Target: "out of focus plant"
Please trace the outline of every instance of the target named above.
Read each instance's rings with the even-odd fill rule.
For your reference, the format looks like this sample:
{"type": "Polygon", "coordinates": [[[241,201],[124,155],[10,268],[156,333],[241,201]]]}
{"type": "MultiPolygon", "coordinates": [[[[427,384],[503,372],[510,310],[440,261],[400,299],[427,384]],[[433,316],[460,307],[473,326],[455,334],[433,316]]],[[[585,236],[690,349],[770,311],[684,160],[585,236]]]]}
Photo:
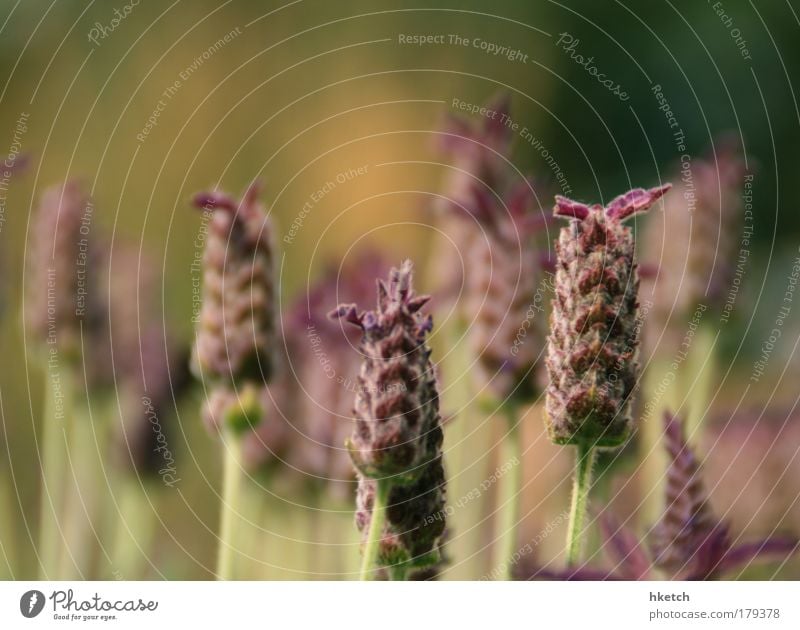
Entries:
{"type": "Polygon", "coordinates": [[[204,258],[203,300],[192,359],[195,374],[207,387],[208,397],[204,415],[209,426],[220,433],[225,456],[217,575],[220,580],[234,578],[234,549],[243,475],[243,447],[245,436],[264,420],[262,397],[263,384],[269,381],[275,369],[276,330],[273,228],[263,207],[258,200],[258,186],[254,183],[245,192],[240,202],[220,191],[198,194],[193,201],[209,222],[204,258]]]}
{"type": "Polygon", "coordinates": [[[581,580],[641,580],[646,579],[711,580],[740,571],[754,563],[785,560],[798,549],[800,541],[794,536],[774,536],[750,542],[732,542],[729,526],[715,516],[711,509],[698,462],[686,440],[681,420],[667,412],[664,417],[664,442],[670,461],[667,471],[667,486],[664,512],[647,542],[641,542],[638,536],[605,510],[598,518],[604,541],[603,548],[613,565],[612,570],[596,569],[584,566],[569,567],[565,570],[538,569],[528,566],[522,569],[520,577],[581,580]]]}

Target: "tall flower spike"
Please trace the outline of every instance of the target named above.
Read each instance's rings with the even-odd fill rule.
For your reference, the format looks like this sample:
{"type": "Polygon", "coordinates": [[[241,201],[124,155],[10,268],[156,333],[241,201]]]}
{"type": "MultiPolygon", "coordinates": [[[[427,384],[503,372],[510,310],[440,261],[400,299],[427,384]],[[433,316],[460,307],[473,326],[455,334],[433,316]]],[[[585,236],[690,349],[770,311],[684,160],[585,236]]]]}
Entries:
{"type": "Polygon", "coordinates": [[[367,536],[373,516],[377,490],[384,484],[389,487],[385,524],[381,535],[377,561],[380,566],[389,567],[409,564],[418,568],[438,561],[438,542],[444,530],[444,475],[441,450],[443,438],[436,381],[425,338],[432,328],[431,318],[421,315],[420,310],[428,300],[428,296],[416,296],[412,287],[412,269],[410,261],[405,261],[400,268],[391,270],[388,283],[378,282],[378,305],[375,311],[359,312],[355,305],[342,305],[330,316],[343,318],[361,328],[362,338],[359,347],[363,360],[358,380],[354,411],[355,427],[349,448],[359,479],[357,526],[367,536]]]}
{"type": "Polygon", "coordinates": [[[472,351],[477,358],[476,366],[480,387],[485,387],[501,402],[512,395],[522,399],[531,398],[537,387],[534,367],[544,348],[545,327],[542,323],[544,308],[545,287],[541,284],[542,275],[539,271],[539,251],[532,238],[545,224],[532,209],[534,194],[532,184],[524,179],[508,193],[503,201],[498,200],[491,191],[475,185],[470,212],[482,230],[473,237],[470,254],[470,272],[466,275],[463,307],[466,321],[470,321],[469,340],[472,351]]]}
{"type": "Polygon", "coordinates": [[[378,281],[378,308],[374,311],[358,312],[355,305],[341,305],[332,314],[360,327],[363,332],[360,347],[363,360],[358,380],[355,404],[355,429],[351,443],[352,457],[357,468],[371,477],[413,476],[421,473],[418,467],[430,459],[431,451],[426,447],[431,433],[440,423],[438,394],[425,338],[431,327],[430,317],[424,317],[418,312],[429,298],[415,296],[411,287],[411,262],[406,260],[400,269],[392,269],[388,285],[378,281]]]}
{"type": "Polygon", "coordinates": [[[636,353],[638,342],[637,328],[639,279],[634,261],[634,241],[632,232],[622,221],[646,210],[669,190],[670,185],[649,190],[636,189],[616,198],[605,208],[598,204],[587,205],[557,196],[554,216],[570,219],[570,225],[562,229],[556,247],[557,258],[554,300],[546,362],[550,380],[547,390],[546,421],[550,437],[555,443],[608,447],[618,446],[626,440],[631,431],[630,402],[637,379],[636,353]]]}
{"type": "Polygon", "coordinates": [[[253,183],[238,203],[227,194],[217,191],[195,195],[194,204],[210,217],[204,258],[203,299],[193,356],[193,368],[197,374],[218,381],[236,382],[243,378],[261,382],[271,379],[274,368],[276,290],[274,277],[273,226],[258,198],[259,187],[253,183]]]}
{"type": "Polygon", "coordinates": [[[79,278],[78,263],[82,240],[86,239],[81,233],[81,225],[89,203],[89,198],[78,181],[68,181],[62,185],[51,187],[44,192],[33,227],[31,252],[29,257],[30,267],[30,280],[26,289],[26,322],[41,342],[57,343],[60,351],[73,358],[80,349],[80,324],[82,313],[80,291],[86,291],[79,278]]]}

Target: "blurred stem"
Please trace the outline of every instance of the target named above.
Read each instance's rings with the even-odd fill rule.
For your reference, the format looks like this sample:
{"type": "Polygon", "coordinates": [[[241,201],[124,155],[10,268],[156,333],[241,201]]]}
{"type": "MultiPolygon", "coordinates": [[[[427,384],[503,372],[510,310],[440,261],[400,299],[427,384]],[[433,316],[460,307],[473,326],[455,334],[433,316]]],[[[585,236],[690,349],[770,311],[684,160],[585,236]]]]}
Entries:
{"type": "Polygon", "coordinates": [[[116,403],[107,391],[91,397],[81,397],[80,404],[75,404],[68,454],[69,469],[71,473],[67,481],[66,503],[62,517],[63,531],[66,543],[61,555],[60,575],[62,579],[94,579],[98,556],[104,538],[103,525],[104,509],[110,502],[108,487],[109,469],[106,465],[112,420],[117,417],[116,403]]]}
{"type": "Polygon", "coordinates": [[[67,480],[69,473],[67,447],[71,433],[74,391],[70,365],[63,365],[59,371],[57,355],[52,355],[57,361],[52,365],[45,363],[45,404],[41,420],[42,434],[42,447],[41,454],[42,478],[39,531],[40,579],[50,580],[59,578],[59,563],[64,542],[61,530],[61,520],[66,500],[67,480]]]}
{"type": "Polygon", "coordinates": [[[500,509],[498,526],[499,538],[496,544],[500,554],[495,563],[496,567],[505,566],[505,579],[513,580],[511,559],[517,551],[518,538],[517,534],[520,516],[521,489],[523,480],[521,423],[520,414],[520,405],[508,401],[503,410],[507,417],[508,429],[500,445],[500,457],[499,468],[511,464],[508,472],[499,479],[499,503],[500,509]]]}
{"type": "Polygon", "coordinates": [[[653,359],[644,376],[643,415],[641,425],[641,439],[638,447],[642,470],[641,489],[643,516],[645,522],[654,522],[659,518],[663,505],[664,472],[668,463],[668,459],[661,443],[663,431],[663,418],[665,411],[675,411],[680,404],[679,389],[676,383],[677,377],[674,369],[672,356],[661,356],[653,359]]]}
{"type": "Polygon", "coordinates": [[[360,577],[362,581],[371,580],[375,578],[381,541],[385,523],[388,498],[391,487],[391,481],[384,479],[375,479],[376,486],[368,533],[363,555],[360,577]]]}
{"type": "Polygon", "coordinates": [[[579,443],[576,447],[576,464],[571,503],[567,539],[567,567],[573,567],[580,561],[583,538],[584,524],[588,501],[588,496],[591,485],[592,470],[595,456],[595,449],[584,443],[579,443]]]}
{"type": "Polygon", "coordinates": [[[493,424],[483,412],[481,402],[476,396],[469,368],[474,358],[464,336],[465,325],[459,317],[451,317],[443,331],[445,344],[442,349],[444,360],[442,372],[448,380],[443,399],[445,413],[458,414],[445,425],[445,450],[448,455],[449,481],[448,498],[452,511],[447,527],[455,534],[448,546],[459,560],[447,569],[447,576],[452,579],[462,580],[477,579],[489,570],[491,558],[485,541],[491,537],[488,504],[492,496],[486,493],[471,501],[464,500],[487,479],[492,459],[492,450],[485,447],[493,441],[493,424]]]}
{"type": "Polygon", "coordinates": [[[701,324],[698,328],[687,360],[685,380],[683,389],[688,395],[685,430],[689,443],[694,446],[698,446],[702,438],[702,422],[709,410],[715,367],[714,347],[716,340],[716,334],[712,327],[706,324],[701,324]]]}
{"type": "Polygon", "coordinates": [[[6,480],[10,479],[10,475],[3,474],[7,471],[3,470],[0,473],[0,580],[5,580],[15,578],[15,564],[13,554],[14,551],[13,546],[14,537],[12,516],[17,512],[12,509],[11,493],[6,480]]]}
{"type": "Polygon", "coordinates": [[[147,498],[149,488],[143,487],[137,477],[122,479],[118,486],[120,494],[118,504],[117,526],[112,548],[113,578],[118,576],[126,580],[142,580],[145,567],[146,554],[150,553],[155,531],[155,521],[153,508],[147,498]]]}
{"type": "Polygon", "coordinates": [[[405,581],[407,578],[407,564],[403,563],[399,564],[393,565],[389,568],[389,576],[391,581],[405,581]]]}
{"type": "Polygon", "coordinates": [[[217,580],[229,580],[234,579],[234,547],[238,529],[237,525],[240,511],[243,474],[242,463],[243,437],[230,429],[222,430],[224,454],[223,485],[221,512],[221,519],[217,563],[217,580]]]}

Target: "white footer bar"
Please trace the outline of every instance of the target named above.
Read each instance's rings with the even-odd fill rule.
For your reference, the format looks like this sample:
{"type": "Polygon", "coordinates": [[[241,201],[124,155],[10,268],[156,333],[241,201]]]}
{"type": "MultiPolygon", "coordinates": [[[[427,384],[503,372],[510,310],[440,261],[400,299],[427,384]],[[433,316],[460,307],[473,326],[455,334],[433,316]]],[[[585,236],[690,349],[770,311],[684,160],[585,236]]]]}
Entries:
{"type": "Polygon", "coordinates": [[[797,582],[728,582],[700,583],[652,582],[538,582],[516,583],[484,582],[394,583],[316,582],[51,582],[0,582],[0,628],[51,628],[82,627],[127,629],[185,627],[177,624],[196,623],[225,630],[256,628],[305,628],[383,630],[415,630],[434,626],[477,628],[515,627],[528,628],[560,627],[573,628],[580,624],[619,629],[673,628],[800,628],[800,588],[797,582]]]}

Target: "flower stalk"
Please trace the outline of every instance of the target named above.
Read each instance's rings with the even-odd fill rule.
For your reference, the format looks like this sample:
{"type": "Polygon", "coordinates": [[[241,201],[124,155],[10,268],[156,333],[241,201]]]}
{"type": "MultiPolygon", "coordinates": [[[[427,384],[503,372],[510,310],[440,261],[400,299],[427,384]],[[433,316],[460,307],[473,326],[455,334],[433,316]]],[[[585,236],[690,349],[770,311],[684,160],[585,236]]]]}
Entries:
{"type": "Polygon", "coordinates": [[[639,332],[638,311],[639,280],[634,259],[635,248],[632,231],[623,222],[647,209],[666,193],[670,185],[649,190],[635,189],[612,200],[608,206],[588,205],[557,196],[554,215],[569,220],[570,224],[562,229],[556,247],[556,278],[547,359],[549,378],[544,419],[551,439],[556,444],[573,445],[578,448],[567,541],[567,562],[571,566],[579,562],[595,448],[616,448],[626,441],[632,430],[630,404],[638,379],[637,349],[639,332]]]}
{"type": "Polygon", "coordinates": [[[582,443],[576,447],[576,462],[569,515],[566,552],[566,562],[568,567],[573,567],[580,561],[582,549],[585,518],[588,504],[588,497],[592,482],[592,473],[597,450],[582,443]]]}
{"type": "Polygon", "coordinates": [[[242,483],[242,439],[232,431],[224,430],[222,439],[224,454],[222,502],[220,521],[220,542],[218,546],[217,565],[217,577],[221,580],[230,580],[235,577],[234,568],[234,547],[238,531],[237,525],[241,507],[242,483]]]}
{"type": "Polygon", "coordinates": [[[386,511],[391,485],[389,481],[385,479],[376,481],[376,490],[371,512],[370,525],[365,541],[360,576],[360,580],[364,581],[373,579],[373,573],[379,565],[380,548],[386,521],[386,511]]]}
{"type": "Polygon", "coordinates": [[[503,407],[507,422],[507,430],[500,443],[501,466],[511,463],[510,471],[499,479],[499,501],[498,544],[499,554],[494,566],[506,566],[505,580],[514,579],[511,573],[513,566],[511,561],[518,549],[518,533],[521,511],[520,507],[522,492],[524,455],[523,449],[520,407],[512,402],[507,402],[503,407]]]}
{"type": "Polygon", "coordinates": [[[75,262],[78,257],[82,220],[90,199],[75,180],[47,189],[42,196],[31,236],[30,283],[26,288],[24,311],[25,323],[36,339],[37,359],[41,361],[45,376],[45,406],[41,420],[41,457],[42,477],[39,542],[40,578],[57,579],[61,576],[63,551],[69,551],[62,527],[64,515],[70,504],[67,498],[71,473],[67,449],[72,441],[78,382],[82,317],[78,315],[79,284],[75,262]]]}

